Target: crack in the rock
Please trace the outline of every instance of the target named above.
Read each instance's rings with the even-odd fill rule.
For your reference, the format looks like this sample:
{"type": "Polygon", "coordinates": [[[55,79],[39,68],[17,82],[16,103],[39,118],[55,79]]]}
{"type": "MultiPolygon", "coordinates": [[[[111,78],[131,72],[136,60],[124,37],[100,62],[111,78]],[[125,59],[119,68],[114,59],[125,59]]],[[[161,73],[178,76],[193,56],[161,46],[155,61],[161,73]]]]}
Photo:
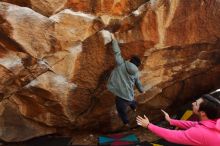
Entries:
{"type": "MultiPolygon", "coordinates": [[[[9,98],[15,94],[20,91],[27,85],[32,81],[29,81],[29,83],[28,81],[26,85],[25,83],[22,87],[19,88],[15,91],[4,97],[3,96],[1,100],[0,98],[0,102],[2,102],[4,100],[9,98]]],[[[35,79],[46,72],[50,70],[47,69],[42,72],[37,76],[31,76],[35,79]]],[[[32,74],[31,73],[31,75],[32,75],[32,74]]]]}
{"type": "Polygon", "coordinates": [[[98,84],[94,90],[92,91],[88,89],[89,94],[90,98],[90,103],[88,107],[77,115],[75,119],[76,124],[78,120],[78,119],[83,116],[91,112],[95,107],[97,103],[97,101],[98,103],[100,99],[98,97],[102,96],[105,90],[105,86],[106,82],[107,81],[110,74],[110,72],[109,71],[105,71],[100,77],[100,80],[98,84]]]}

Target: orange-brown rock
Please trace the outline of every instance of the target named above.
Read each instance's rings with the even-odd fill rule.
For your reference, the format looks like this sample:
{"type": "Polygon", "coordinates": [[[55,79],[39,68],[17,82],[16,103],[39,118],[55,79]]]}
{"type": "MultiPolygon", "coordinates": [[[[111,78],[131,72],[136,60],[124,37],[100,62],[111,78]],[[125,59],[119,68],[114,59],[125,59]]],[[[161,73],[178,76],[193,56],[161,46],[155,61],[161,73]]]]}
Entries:
{"type": "Polygon", "coordinates": [[[87,38],[95,33],[104,27],[104,25],[101,20],[93,15],[89,14],[85,14],[81,12],[75,12],[71,10],[67,9],[65,9],[59,13],[50,17],[50,21],[51,20],[55,22],[55,31],[54,29],[55,35],[55,39],[56,37],[59,41],[63,49],[68,49],[72,47],[73,45],[83,41],[87,38]]]}
{"type": "MultiPolygon", "coordinates": [[[[62,7],[62,3],[55,5],[49,3],[51,10],[46,17],[40,14],[40,0],[37,4],[39,11],[34,11],[27,8],[0,2],[0,99],[0,121],[0,131],[6,131],[0,134],[0,139],[8,141],[22,141],[30,138],[55,132],[59,133],[61,129],[70,129],[74,132],[79,130],[110,131],[119,128],[122,124],[116,113],[114,102],[114,96],[105,87],[109,74],[114,66],[114,58],[111,46],[108,30],[114,32],[121,48],[122,54],[125,59],[129,59],[133,54],[140,55],[142,62],[140,70],[141,80],[146,91],[145,95],[136,92],[136,98],[139,103],[138,112],[142,114],[149,114],[150,118],[156,120],[162,115],[159,114],[161,108],[166,108],[174,110],[188,100],[220,87],[220,15],[220,2],[216,0],[198,0],[188,1],[152,0],[148,2],[143,0],[132,2],[126,0],[110,1],[69,1],[62,7]],[[20,119],[19,123],[25,132],[17,135],[19,129],[13,128],[17,126],[16,119],[20,119]]],[[[128,110],[132,125],[136,122],[132,112],[128,110]]]]}
{"type": "Polygon", "coordinates": [[[70,8],[74,10],[75,11],[82,11],[88,13],[92,13],[99,16],[102,15],[106,14],[108,15],[123,16],[128,14],[139,7],[142,4],[148,1],[149,0],[137,0],[133,1],[127,0],[0,0],[0,1],[5,2],[6,2],[17,5],[22,6],[28,7],[41,14],[45,16],[50,16],[66,8],[70,8]]]}
{"type": "Polygon", "coordinates": [[[66,0],[30,0],[31,5],[31,9],[32,9],[37,12],[41,14],[46,16],[50,16],[58,11],[62,8],[63,8],[65,4],[68,1],[66,0]]]}
{"type": "Polygon", "coordinates": [[[149,0],[134,0],[136,1],[124,0],[86,0],[82,1],[80,0],[68,0],[67,7],[71,8],[76,11],[82,11],[86,12],[93,13],[100,16],[101,15],[107,14],[108,15],[123,16],[128,14],[139,7],[142,4],[148,1],[149,0]]]}
{"type": "Polygon", "coordinates": [[[34,57],[38,58],[42,58],[47,54],[51,53],[59,49],[59,45],[56,41],[56,39],[54,36],[54,22],[50,20],[46,17],[40,14],[39,14],[28,8],[22,7],[1,2],[0,8],[1,24],[1,29],[4,34],[14,40],[22,46],[26,53],[27,53],[34,57]]]}
{"type": "Polygon", "coordinates": [[[41,14],[45,16],[50,16],[58,11],[63,8],[64,8],[64,7],[67,2],[67,0],[0,0],[0,1],[5,2],[12,4],[13,4],[24,7],[28,7],[41,14]]]}
{"type": "MultiPolygon", "coordinates": [[[[17,141],[22,141],[30,139],[34,137],[36,137],[47,134],[51,134],[57,131],[55,130],[57,129],[50,127],[46,126],[36,122],[33,122],[33,120],[23,116],[21,114],[18,110],[18,106],[12,101],[9,99],[10,100],[5,100],[0,103],[0,125],[1,129],[0,136],[2,140],[10,142],[12,141],[16,142],[17,141]]],[[[9,97],[12,98],[14,97],[9,97]]]]}
{"type": "Polygon", "coordinates": [[[31,5],[30,0],[0,0],[0,2],[5,2],[13,4],[24,7],[30,7],[31,5]]]}

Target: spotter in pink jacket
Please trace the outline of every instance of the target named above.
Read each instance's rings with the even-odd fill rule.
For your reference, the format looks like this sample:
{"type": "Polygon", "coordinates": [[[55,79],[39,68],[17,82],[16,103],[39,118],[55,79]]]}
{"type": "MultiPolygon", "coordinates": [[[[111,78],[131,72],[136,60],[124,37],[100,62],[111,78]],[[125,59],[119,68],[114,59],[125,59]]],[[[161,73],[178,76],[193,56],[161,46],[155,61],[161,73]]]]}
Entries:
{"type": "Polygon", "coordinates": [[[220,119],[216,120],[206,120],[198,122],[186,121],[180,120],[176,120],[172,119],[170,122],[171,125],[176,126],[180,128],[186,130],[171,130],[159,127],[153,124],[148,124],[148,129],[154,133],[162,138],[163,138],[170,142],[180,144],[186,145],[203,146],[220,146],[220,119]]]}

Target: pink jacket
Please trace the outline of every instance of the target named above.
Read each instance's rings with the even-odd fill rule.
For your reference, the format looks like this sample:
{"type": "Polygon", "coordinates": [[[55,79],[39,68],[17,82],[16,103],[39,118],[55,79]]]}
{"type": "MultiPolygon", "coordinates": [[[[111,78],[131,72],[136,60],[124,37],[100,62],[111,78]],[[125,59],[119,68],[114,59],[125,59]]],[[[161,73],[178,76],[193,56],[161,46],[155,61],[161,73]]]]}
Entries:
{"type": "Polygon", "coordinates": [[[171,125],[176,126],[182,129],[187,129],[185,130],[171,130],[159,127],[155,125],[151,124],[149,124],[148,129],[157,135],[165,139],[170,142],[180,144],[186,145],[203,146],[220,146],[220,119],[216,120],[206,120],[198,122],[187,121],[179,120],[173,120],[173,118],[170,122],[171,125]]]}

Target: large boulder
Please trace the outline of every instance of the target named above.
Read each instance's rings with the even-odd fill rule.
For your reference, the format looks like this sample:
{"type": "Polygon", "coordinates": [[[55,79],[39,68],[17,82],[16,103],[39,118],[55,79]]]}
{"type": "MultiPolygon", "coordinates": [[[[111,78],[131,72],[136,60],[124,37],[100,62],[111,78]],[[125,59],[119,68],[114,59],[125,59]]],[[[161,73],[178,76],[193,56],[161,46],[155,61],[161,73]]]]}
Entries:
{"type": "Polygon", "coordinates": [[[219,1],[183,1],[179,0],[175,1],[163,0],[153,1],[146,3],[140,7],[129,16],[120,21],[116,34],[119,41],[125,49],[124,55],[131,56],[131,52],[135,54],[141,54],[143,61],[143,67],[141,72],[142,80],[144,83],[147,91],[145,96],[141,95],[138,98],[139,102],[144,106],[146,110],[150,112],[154,109],[163,108],[167,107],[178,101],[179,104],[183,103],[184,99],[190,98],[201,95],[201,94],[219,86],[218,82],[219,64],[220,59],[219,48],[220,25],[220,14],[219,9],[220,5],[219,1]]]}
{"type": "MultiPolygon", "coordinates": [[[[9,121],[10,127],[16,127],[17,123],[13,118],[21,119],[18,124],[30,126],[22,126],[25,132],[16,137],[17,129],[12,129],[6,134],[1,133],[0,138],[7,141],[22,141],[33,137],[58,132],[62,129],[69,129],[73,132],[80,130],[106,131],[115,130],[122,125],[115,110],[114,97],[106,88],[106,84],[109,74],[114,66],[114,56],[111,45],[111,39],[108,31],[114,32],[121,48],[122,54],[125,59],[129,59],[133,54],[141,56],[140,78],[146,91],[145,95],[136,92],[136,99],[139,104],[138,110],[139,114],[148,113],[151,119],[159,119],[158,109],[163,108],[176,109],[175,105],[179,106],[188,100],[220,87],[220,22],[220,4],[218,0],[210,0],[204,1],[198,0],[188,1],[152,0],[148,2],[142,1],[132,2],[122,1],[98,1],[101,3],[85,3],[85,1],[69,1],[62,8],[57,4],[57,13],[46,17],[26,7],[21,7],[0,1],[0,80],[0,118],[9,121]],[[118,5],[118,13],[114,12],[113,6],[118,5]],[[29,128],[34,127],[34,132],[29,128]],[[26,134],[30,131],[30,135],[26,134]]],[[[8,131],[6,122],[0,124],[0,131],[8,131]]],[[[129,116],[132,123],[136,122],[133,113],[129,110],[129,116]]]]}

